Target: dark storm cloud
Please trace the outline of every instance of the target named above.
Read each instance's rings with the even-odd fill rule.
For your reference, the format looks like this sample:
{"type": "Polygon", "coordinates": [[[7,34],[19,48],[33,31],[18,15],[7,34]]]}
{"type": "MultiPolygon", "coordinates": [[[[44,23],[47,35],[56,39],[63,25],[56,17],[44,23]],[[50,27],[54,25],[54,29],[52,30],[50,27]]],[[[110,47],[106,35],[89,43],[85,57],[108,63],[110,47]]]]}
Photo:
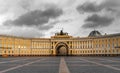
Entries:
{"type": "Polygon", "coordinates": [[[92,13],[95,12],[99,12],[104,9],[107,11],[119,11],[120,9],[120,0],[104,0],[102,3],[98,4],[95,2],[86,2],[81,5],[80,5],[75,9],[79,10],[77,11],[81,13],[82,12],[92,13]]]}
{"type": "Polygon", "coordinates": [[[98,4],[95,2],[86,2],[81,5],[78,6],[77,9],[79,13],[83,12],[84,13],[92,13],[93,15],[87,17],[87,19],[85,19],[85,24],[81,27],[86,28],[95,28],[102,27],[106,27],[110,25],[115,21],[118,16],[119,18],[120,12],[120,0],[104,0],[104,1],[98,4]]]}
{"type": "Polygon", "coordinates": [[[37,28],[40,30],[48,30],[52,28],[53,28],[54,25],[44,25],[36,27],[37,28]]]}
{"type": "Polygon", "coordinates": [[[49,19],[54,19],[60,16],[60,14],[61,16],[63,12],[62,9],[55,7],[57,8],[53,7],[55,8],[49,8],[43,11],[41,10],[36,10],[28,12],[22,15],[16,19],[14,20],[8,20],[4,22],[4,25],[11,26],[29,26],[30,27],[35,26],[39,28],[43,27],[46,28],[50,27],[51,29],[51,25],[45,26],[44,25],[44,24],[49,22],[49,19]]]}
{"type": "Polygon", "coordinates": [[[100,16],[96,14],[92,14],[94,15],[88,17],[85,21],[86,23],[81,27],[86,28],[91,28],[104,27],[111,25],[111,24],[114,20],[114,18],[112,18],[105,16],[100,16]]]}
{"type": "Polygon", "coordinates": [[[102,8],[95,3],[91,2],[85,2],[87,3],[83,3],[83,4],[78,6],[77,9],[79,12],[99,12],[102,8]]]}

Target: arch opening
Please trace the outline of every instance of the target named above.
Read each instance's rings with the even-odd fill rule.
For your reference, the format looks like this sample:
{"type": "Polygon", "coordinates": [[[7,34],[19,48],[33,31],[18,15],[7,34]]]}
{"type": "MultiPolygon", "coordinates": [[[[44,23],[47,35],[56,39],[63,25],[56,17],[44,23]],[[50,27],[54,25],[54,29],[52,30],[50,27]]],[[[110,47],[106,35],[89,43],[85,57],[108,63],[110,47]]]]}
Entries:
{"type": "Polygon", "coordinates": [[[59,43],[56,47],[56,55],[59,56],[64,56],[68,55],[68,46],[64,43],[59,43]]]}

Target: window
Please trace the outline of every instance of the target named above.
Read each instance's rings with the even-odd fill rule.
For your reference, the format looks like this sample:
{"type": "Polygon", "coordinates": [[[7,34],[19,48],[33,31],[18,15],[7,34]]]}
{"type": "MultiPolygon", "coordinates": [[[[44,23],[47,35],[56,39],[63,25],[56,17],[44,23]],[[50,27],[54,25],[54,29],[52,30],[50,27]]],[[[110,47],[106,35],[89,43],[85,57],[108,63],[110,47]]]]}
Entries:
{"type": "Polygon", "coordinates": [[[6,53],[6,51],[3,52],[6,53]]]}
{"type": "Polygon", "coordinates": [[[97,43],[96,48],[98,48],[98,44],[97,43]]]}
{"type": "Polygon", "coordinates": [[[114,48],[114,42],[112,45],[112,48],[114,48]]]}
{"type": "Polygon", "coordinates": [[[105,50],[105,53],[107,53],[107,50],[105,50]]]}
{"type": "Polygon", "coordinates": [[[118,46],[118,42],[117,41],[116,46],[118,46]]]}
{"type": "Polygon", "coordinates": [[[12,53],[14,53],[13,50],[12,53]]]}
{"type": "Polygon", "coordinates": [[[108,44],[108,48],[110,48],[110,44],[108,44]]]}
{"type": "Polygon", "coordinates": [[[104,48],[104,44],[102,44],[102,48],[104,48]]]}
{"type": "Polygon", "coordinates": [[[0,47],[3,45],[1,44],[2,42],[0,39],[0,47]]]}
{"type": "Polygon", "coordinates": [[[115,52],[114,49],[113,52],[115,52]]]}
{"type": "Polygon", "coordinates": [[[117,52],[120,52],[118,50],[117,48],[117,52]]]}

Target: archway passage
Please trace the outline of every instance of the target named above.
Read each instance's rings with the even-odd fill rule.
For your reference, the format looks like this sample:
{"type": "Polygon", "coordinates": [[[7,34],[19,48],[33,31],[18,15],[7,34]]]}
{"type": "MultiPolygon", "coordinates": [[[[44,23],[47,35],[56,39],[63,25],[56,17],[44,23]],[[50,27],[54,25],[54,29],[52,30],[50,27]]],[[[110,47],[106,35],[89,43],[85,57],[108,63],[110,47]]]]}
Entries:
{"type": "Polygon", "coordinates": [[[56,48],[56,52],[57,56],[64,56],[68,55],[68,48],[66,44],[62,43],[58,44],[56,48]]]}

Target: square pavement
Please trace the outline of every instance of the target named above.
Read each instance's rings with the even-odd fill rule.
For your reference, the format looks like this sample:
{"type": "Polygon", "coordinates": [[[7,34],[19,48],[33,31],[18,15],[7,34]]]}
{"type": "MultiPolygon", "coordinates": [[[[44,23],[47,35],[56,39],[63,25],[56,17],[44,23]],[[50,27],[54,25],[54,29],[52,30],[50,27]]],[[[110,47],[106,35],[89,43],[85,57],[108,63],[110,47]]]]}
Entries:
{"type": "Polygon", "coordinates": [[[120,57],[88,57],[72,56],[59,56],[51,57],[47,56],[49,57],[14,57],[2,58],[1,56],[0,61],[0,73],[59,73],[64,72],[59,70],[64,70],[62,69],[63,67],[64,69],[65,70],[69,70],[70,71],[65,71],[66,73],[120,73],[120,57]],[[61,62],[61,58],[62,60],[63,62],[61,62]],[[64,64],[62,63],[64,62],[64,64]]]}

